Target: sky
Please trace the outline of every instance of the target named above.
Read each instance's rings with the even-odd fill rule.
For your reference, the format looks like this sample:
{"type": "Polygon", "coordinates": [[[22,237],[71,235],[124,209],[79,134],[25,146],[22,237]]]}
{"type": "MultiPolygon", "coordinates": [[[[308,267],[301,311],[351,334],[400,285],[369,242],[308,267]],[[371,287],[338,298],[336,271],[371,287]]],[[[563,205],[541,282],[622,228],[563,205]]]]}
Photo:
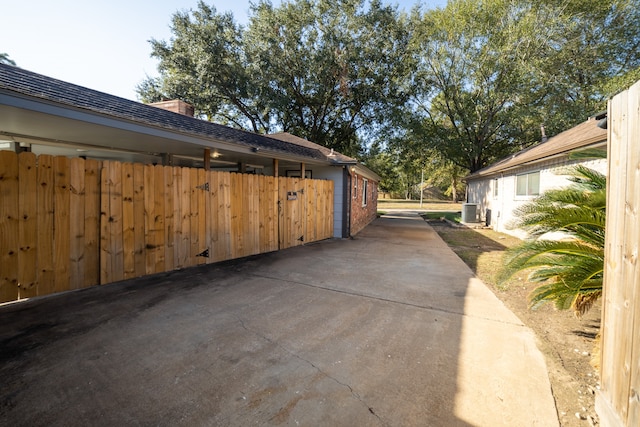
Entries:
{"type": "MultiPolygon", "coordinates": [[[[0,0],[2,27],[0,34],[0,53],[5,53],[21,68],[61,80],[132,100],[137,100],[135,89],[147,76],[157,76],[157,60],[150,57],[150,39],[167,40],[171,38],[170,24],[171,16],[178,10],[184,11],[197,8],[197,0],[0,0]]],[[[250,0],[204,0],[208,4],[214,5],[218,12],[232,12],[237,23],[247,24],[250,0]]],[[[408,11],[421,0],[382,0],[388,4],[393,4],[408,11]]],[[[429,8],[446,6],[446,0],[423,0],[422,4],[429,8]]],[[[271,0],[274,5],[279,4],[280,0],[271,0]]]]}

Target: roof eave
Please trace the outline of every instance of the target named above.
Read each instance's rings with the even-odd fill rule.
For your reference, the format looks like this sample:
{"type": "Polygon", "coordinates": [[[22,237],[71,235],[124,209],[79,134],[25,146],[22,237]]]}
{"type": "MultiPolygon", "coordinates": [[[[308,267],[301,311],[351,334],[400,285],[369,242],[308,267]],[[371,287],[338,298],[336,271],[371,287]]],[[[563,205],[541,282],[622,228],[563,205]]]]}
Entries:
{"type": "Polygon", "coordinates": [[[487,173],[480,173],[483,171],[479,171],[474,174],[471,174],[463,178],[462,181],[466,182],[471,180],[475,180],[490,177],[519,168],[519,167],[526,166],[564,156],[568,156],[570,152],[591,148],[598,148],[607,144],[607,139],[604,140],[600,137],[594,137],[592,142],[587,143],[571,150],[534,158],[523,162],[492,170],[487,173]]]}

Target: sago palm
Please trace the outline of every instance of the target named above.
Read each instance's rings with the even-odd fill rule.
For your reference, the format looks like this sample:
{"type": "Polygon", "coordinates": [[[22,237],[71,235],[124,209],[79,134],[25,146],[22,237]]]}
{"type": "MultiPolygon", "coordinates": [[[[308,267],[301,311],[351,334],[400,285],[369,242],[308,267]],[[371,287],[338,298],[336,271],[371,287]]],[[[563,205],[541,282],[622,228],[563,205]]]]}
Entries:
{"type": "Polygon", "coordinates": [[[504,266],[498,276],[498,281],[504,284],[516,271],[531,270],[528,280],[544,283],[533,290],[529,297],[531,307],[534,308],[546,302],[554,302],[558,309],[573,309],[578,316],[584,314],[602,294],[605,232],[606,202],[606,177],[600,173],[583,166],[575,166],[567,171],[572,184],[564,188],[547,191],[533,201],[516,209],[516,219],[512,226],[527,230],[529,237],[519,245],[510,249],[506,253],[504,266]]]}

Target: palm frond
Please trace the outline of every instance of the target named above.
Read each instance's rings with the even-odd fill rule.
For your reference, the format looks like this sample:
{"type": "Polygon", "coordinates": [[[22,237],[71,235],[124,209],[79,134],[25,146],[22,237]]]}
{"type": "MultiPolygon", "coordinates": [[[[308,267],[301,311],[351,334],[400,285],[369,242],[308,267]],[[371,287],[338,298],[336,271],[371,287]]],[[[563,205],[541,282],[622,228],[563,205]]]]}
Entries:
{"type": "Polygon", "coordinates": [[[572,309],[579,316],[585,313],[601,295],[603,275],[606,213],[606,179],[604,175],[587,167],[579,165],[564,171],[571,183],[568,187],[547,191],[534,200],[516,209],[516,219],[510,226],[526,230],[529,238],[506,252],[504,265],[497,277],[499,284],[504,285],[517,271],[530,270],[529,281],[544,283],[532,291],[529,297],[531,307],[535,308],[546,302],[553,302],[558,309],[572,309]]]}

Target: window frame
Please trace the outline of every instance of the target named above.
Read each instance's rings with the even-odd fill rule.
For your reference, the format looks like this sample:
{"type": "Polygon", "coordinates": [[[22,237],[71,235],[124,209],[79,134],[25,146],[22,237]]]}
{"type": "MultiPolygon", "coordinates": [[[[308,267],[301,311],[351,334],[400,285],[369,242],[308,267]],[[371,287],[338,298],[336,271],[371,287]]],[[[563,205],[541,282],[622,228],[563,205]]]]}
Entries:
{"type": "Polygon", "coordinates": [[[532,198],[540,195],[540,170],[534,171],[517,174],[515,176],[515,197],[518,199],[532,198]],[[520,193],[519,179],[524,178],[527,180],[523,183],[525,184],[525,189],[524,193],[520,193]],[[537,176],[537,191],[532,193],[532,178],[537,176]]]}
{"type": "Polygon", "coordinates": [[[363,177],[362,194],[363,194],[362,201],[362,206],[365,207],[367,206],[368,200],[368,196],[367,192],[368,188],[368,179],[364,178],[363,177]]]}

